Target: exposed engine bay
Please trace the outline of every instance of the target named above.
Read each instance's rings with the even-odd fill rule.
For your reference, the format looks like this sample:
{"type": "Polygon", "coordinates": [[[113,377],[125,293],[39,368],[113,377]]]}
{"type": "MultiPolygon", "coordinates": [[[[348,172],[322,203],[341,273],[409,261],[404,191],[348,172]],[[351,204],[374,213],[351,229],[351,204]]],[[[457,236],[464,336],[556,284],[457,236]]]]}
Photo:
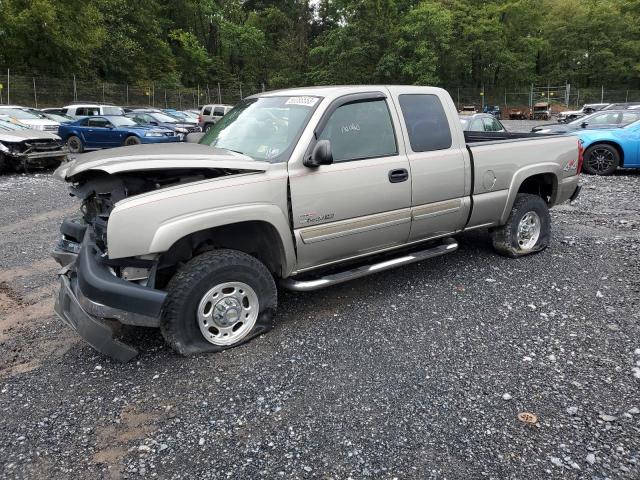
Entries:
{"type": "Polygon", "coordinates": [[[114,174],[109,174],[98,171],[85,172],[72,179],[72,184],[69,188],[70,194],[82,200],[81,211],[84,222],[92,226],[95,232],[97,245],[102,251],[107,251],[107,225],[108,219],[116,203],[126,198],[161,189],[216,178],[244,173],[250,173],[246,170],[206,168],[189,168],[187,169],[153,170],[130,171],[114,174]]]}

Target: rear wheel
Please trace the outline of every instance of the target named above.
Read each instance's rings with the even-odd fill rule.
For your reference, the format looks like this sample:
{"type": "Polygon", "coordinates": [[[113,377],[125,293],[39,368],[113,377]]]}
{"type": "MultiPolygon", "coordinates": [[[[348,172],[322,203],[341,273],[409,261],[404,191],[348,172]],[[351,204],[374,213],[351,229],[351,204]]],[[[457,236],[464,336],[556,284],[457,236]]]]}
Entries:
{"type": "Polygon", "coordinates": [[[587,173],[595,175],[610,175],[614,173],[620,164],[620,156],[616,148],[607,144],[599,144],[589,147],[584,153],[583,170],[587,173]]]}
{"type": "Polygon", "coordinates": [[[67,141],[67,145],[70,153],[82,153],[84,150],[84,144],[78,136],[72,135],[68,137],[67,141]]]}
{"type": "Polygon", "coordinates": [[[544,250],[549,245],[551,234],[551,221],[547,204],[541,197],[531,194],[518,194],[506,223],[502,226],[491,230],[491,234],[494,248],[500,254],[511,257],[518,257],[544,250]]]}
{"type": "Polygon", "coordinates": [[[217,250],[204,253],[192,259],[172,278],[167,287],[168,293],[162,315],[161,328],[164,338],[174,350],[183,355],[208,352],[216,352],[240,345],[271,329],[277,304],[277,292],[274,280],[265,265],[250,255],[234,250],[217,250]]]}
{"type": "Polygon", "coordinates": [[[209,129],[213,127],[214,124],[212,123],[206,123],[203,128],[203,132],[207,133],[209,129]]]}
{"type": "Polygon", "coordinates": [[[141,140],[137,136],[131,135],[126,138],[124,142],[124,146],[130,146],[137,145],[141,144],[141,140]]]}

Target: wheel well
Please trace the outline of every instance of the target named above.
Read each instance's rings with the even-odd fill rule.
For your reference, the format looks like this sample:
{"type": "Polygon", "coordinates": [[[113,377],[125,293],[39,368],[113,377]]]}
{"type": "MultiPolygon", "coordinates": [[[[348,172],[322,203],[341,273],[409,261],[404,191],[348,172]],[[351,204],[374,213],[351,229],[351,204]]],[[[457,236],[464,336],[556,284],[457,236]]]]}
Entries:
{"type": "Polygon", "coordinates": [[[550,205],[557,190],[557,179],[553,173],[543,173],[529,177],[523,181],[517,193],[527,193],[537,195],[544,199],[550,205]]]}
{"type": "Polygon", "coordinates": [[[608,145],[616,149],[620,158],[620,166],[621,168],[624,164],[624,152],[620,145],[614,142],[610,141],[597,141],[587,147],[588,149],[594,147],[598,145],[604,145],[602,144],[608,145]]]}
{"type": "Polygon", "coordinates": [[[284,248],[280,237],[275,227],[268,222],[260,221],[248,221],[211,228],[192,233],[175,242],[160,258],[158,277],[158,283],[163,283],[162,279],[168,280],[173,274],[177,266],[206,251],[223,248],[241,251],[253,256],[262,262],[273,275],[280,277],[285,260],[284,248]]]}

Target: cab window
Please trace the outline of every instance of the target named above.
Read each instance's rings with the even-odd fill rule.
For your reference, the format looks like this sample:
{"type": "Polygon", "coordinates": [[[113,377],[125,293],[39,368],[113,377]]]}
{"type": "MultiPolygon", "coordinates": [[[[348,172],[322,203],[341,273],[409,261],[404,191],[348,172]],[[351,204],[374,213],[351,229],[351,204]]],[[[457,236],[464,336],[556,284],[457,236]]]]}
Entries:
{"type": "Polygon", "coordinates": [[[319,140],[330,140],[334,163],[338,162],[388,156],[397,155],[397,147],[395,135],[390,113],[386,102],[383,98],[369,101],[362,101],[346,104],[339,107],[332,113],[321,134],[319,140]]]}
{"type": "Polygon", "coordinates": [[[111,125],[109,121],[107,119],[98,117],[99,118],[90,118],[88,122],[88,126],[92,127],[101,128],[106,128],[110,126],[111,125]]]}
{"type": "Polygon", "coordinates": [[[415,152],[421,152],[448,149],[453,144],[448,120],[440,99],[434,94],[403,94],[399,96],[399,101],[408,132],[411,148],[415,152]]]}

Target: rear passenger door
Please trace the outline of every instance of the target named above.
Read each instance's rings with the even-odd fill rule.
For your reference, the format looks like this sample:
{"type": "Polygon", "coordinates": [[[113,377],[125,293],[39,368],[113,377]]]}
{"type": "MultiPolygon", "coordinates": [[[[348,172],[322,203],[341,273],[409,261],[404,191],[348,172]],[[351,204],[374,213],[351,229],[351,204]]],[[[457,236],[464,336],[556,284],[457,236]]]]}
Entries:
{"type": "Polygon", "coordinates": [[[471,181],[469,159],[455,108],[451,102],[444,104],[441,96],[434,90],[434,94],[424,93],[424,88],[400,87],[390,87],[400,110],[412,180],[412,203],[411,208],[412,222],[409,240],[415,241],[444,236],[460,230],[464,227],[470,210],[469,190],[471,181]]]}
{"type": "MultiPolygon", "coordinates": [[[[408,161],[396,137],[400,129],[393,107],[383,92],[346,95],[333,101],[315,128],[318,140],[329,140],[334,162],[314,169],[298,165],[289,169],[294,232],[298,250],[298,265],[301,270],[393,247],[405,243],[408,237],[410,226],[411,183],[408,161]]],[[[308,148],[313,148],[315,141],[308,148]]]]}

